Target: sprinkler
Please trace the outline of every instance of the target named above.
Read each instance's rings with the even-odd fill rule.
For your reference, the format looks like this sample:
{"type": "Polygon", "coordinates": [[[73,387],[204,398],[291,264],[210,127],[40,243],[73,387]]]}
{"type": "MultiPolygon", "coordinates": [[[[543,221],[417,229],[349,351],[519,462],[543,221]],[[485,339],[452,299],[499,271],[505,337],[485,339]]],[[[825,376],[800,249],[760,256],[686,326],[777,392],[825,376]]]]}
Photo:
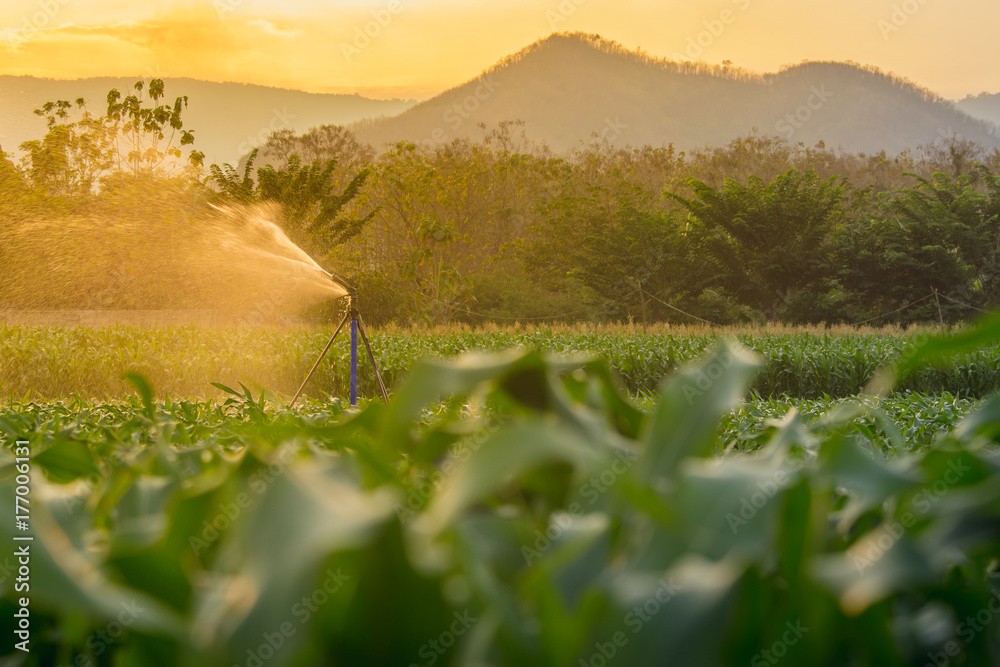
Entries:
{"type": "Polygon", "coordinates": [[[293,407],[319,365],[346,324],[350,321],[351,340],[350,405],[354,408],[357,404],[357,396],[358,340],[359,334],[364,345],[382,396],[388,403],[387,393],[373,354],[357,304],[358,299],[355,288],[347,282],[320,268],[332,280],[346,287],[348,291],[348,307],[347,312],[331,338],[319,356],[288,406],[293,407]]]}

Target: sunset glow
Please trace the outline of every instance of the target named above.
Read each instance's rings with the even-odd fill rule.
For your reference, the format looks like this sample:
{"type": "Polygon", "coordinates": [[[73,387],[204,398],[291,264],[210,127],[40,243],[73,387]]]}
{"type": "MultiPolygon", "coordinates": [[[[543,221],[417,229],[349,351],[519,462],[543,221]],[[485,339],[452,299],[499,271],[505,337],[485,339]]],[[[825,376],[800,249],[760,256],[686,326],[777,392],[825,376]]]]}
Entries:
{"type": "Polygon", "coordinates": [[[470,79],[496,61],[555,31],[589,31],[656,56],[722,62],[726,60],[756,71],[769,71],[805,60],[850,60],[896,73],[949,98],[1000,90],[1000,44],[992,34],[1000,19],[1000,4],[986,0],[953,0],[947,3],[928,0],[848,0],[804,3],[791,0],[719,0],[694,2],[638,0],[490,0],[353,0],[334,3],[305,0],[290,3],[265,0],[157,0],[141,4],[119,0],[15,0],[0,7],[0,74],[63,78],[152,75],[252,83],[317,92],[353,92],[372,97],[425,98],[470,79]]]}

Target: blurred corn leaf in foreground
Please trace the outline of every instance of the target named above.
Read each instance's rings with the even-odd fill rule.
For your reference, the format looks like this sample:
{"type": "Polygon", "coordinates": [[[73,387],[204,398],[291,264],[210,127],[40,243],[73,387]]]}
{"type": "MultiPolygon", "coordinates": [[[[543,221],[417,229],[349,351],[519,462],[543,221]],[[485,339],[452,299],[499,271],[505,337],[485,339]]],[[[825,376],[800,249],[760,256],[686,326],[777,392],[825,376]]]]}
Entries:
{"type": "MultiPolygon", "coordinates": [[[[16,429],[32,443],[31,656],[3,647],[15,664],[136,665],[488,665],[543,666],[681,664],[897,665],[997,663],[1000,653],[993,613],[1000,528],[1000,404],[994,395],[933,446],[888,459],[855,427],[880,409],[836,410],[813,428],[791,411],[754,450],[722,453],[716,431],[745,394],[760,361],[736,343],[724,342],[698,364],[683,368],[665,384],[651,414],[640,412],[621,396],[603,362],[581,359],[556,362],[530,351],[421,363],[389,402],[346,413],[336,404],[288,411],[246,395],[246,402],[151,404],[147,399],[77,407],[74,417],[24,405],[16,429]],[[66,428],[72,419],[99,428],[66,428]]],[[[0,601],[0,631],[13,637],[16,599],[14,570],[8,568],[0,601]]],[[[16,471],[9,456],[0,462],[3,507],[13,508],[16,471]]],[[[0,522],[0,540],[12,544],[13,520],[0,522]]]]}

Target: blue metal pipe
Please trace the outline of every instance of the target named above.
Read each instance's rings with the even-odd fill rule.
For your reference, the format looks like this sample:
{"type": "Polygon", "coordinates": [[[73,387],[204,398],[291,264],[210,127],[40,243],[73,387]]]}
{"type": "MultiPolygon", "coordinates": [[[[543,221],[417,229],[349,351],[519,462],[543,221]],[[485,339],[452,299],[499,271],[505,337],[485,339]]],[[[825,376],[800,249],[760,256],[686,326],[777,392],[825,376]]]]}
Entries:
{"type": "Polygon", "coordinates": [[[356,318],[352,318],[351,325],[351,368],[350,391],[350,405],[354,408],[357,404],[358,368],[358,322],[356,318]]]}

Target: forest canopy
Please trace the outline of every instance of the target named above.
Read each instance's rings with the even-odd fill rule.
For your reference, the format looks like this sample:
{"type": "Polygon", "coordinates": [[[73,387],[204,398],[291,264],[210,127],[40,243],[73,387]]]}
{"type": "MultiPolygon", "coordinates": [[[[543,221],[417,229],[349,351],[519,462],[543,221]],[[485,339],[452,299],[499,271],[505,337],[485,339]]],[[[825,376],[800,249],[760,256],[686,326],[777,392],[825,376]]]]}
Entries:
{"type": "Polygon", "coordinates": [[[958,137],[897,155],[855,154],[754,133],[723,146],[685,153],[666,145],[622,149],[600,142],[560,155],[532,141],[516,120],[481,130],[479,141],[458,140],[436,147],[405,142],[375,148],[359,141],[349,128],[322,125],[301,135],[282,129],[237,165],[203,165],[193,132],[183,126],[184,96],[167,103],[161,80],[123,96],[112,90],[105,115],[95,116],[82,100],[51,102],[35,113],[47,119],[47,135],[21,145],[20,155],[0,154],[0,235],[36,220],[95,214],[141,218],[153,211],[195,211],[214,205],[258,203],[280,206],[285,233],[320,263],[355,284],[371,323],[428,324],[543,321],[740,322],[830,323],[960,321],[999,303],[1000,293],[1000,157],[958,137]]]}

